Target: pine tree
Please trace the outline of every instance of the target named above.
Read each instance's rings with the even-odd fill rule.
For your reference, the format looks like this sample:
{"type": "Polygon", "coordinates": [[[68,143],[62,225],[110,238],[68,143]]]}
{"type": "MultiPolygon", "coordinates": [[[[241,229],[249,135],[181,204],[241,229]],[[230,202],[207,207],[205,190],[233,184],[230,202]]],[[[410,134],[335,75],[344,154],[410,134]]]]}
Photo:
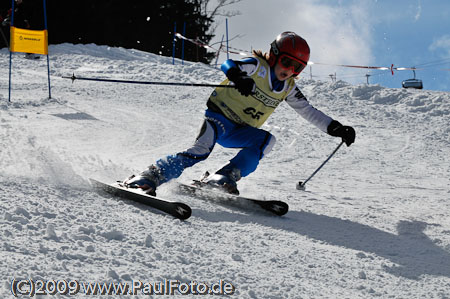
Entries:
{"type": "MultiPolygon", "coordinates": [[[[166,56],[172,56],[174,21],[177,25],[177,31],[182,33],[184,23],[186,23],[186,36],[200,41],[207,44],[214,36],[213,31],[214,17],[219,14],[221,7],[241,0],[221,0],[210,11],[206,10],[211,0],[126,0],[67,0],[63,1],[57,0],[47,0],[47,7],[49,38],[49,44],[69,43],[96,44],[138,49],[166,56]]],[[[214,58],[214,53],[208,53],[206,49],[185,41],[185,60],[208,63],[214,58]]],[[[181,41],[177,38],[176,45],[176,57],[181,57],[181,41]]],[[[27,1],[40,1],[38,0],[23,0],[27,1]]]]}

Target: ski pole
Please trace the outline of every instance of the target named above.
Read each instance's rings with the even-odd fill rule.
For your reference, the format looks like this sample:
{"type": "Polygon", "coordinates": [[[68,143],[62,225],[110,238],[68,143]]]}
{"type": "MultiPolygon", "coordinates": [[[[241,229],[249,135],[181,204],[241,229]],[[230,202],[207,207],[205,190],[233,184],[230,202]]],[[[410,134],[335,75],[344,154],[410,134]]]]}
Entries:
{"type": "Polygon", "coordinates": [[[331,158],[338,150],[343,144],[344,142],[343,140],[336,148],[321,165],[303,182],[301,181],[298,183],[296,188],[299,190],[305,190],[305,184],[321,169],[331,158]]]}
{"type": "Polygon", "coordinates": [[[216,87],[233,88],[236,86],[232,85],[209,84],[203,83],[194,83],[172,82],[162,82],[142,81],[124,80],[114,79],[92,78],[74,76],[76,75],[74,74],[71,76],[62,76],[62,78],[67,79],[71,79],[72,83],[76,80],[80,80],[97,81],[104,82],[125,83],[136,84],[159,85],[172,85],[181,86],[202,87],[216,87]]]}

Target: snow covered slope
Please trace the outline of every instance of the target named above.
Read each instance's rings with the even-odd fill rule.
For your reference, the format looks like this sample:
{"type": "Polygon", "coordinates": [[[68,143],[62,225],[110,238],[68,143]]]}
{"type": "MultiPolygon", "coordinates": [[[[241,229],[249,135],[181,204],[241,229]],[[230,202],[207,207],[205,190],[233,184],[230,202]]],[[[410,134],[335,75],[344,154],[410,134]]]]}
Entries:
{"type": "MultiPolygon", "coordinates": [[[[223,280],[236,286],[234,298],[395,298],[450,298],[450,94],[445,92],[392,89],[374,85],[357,85],[302,80],[298,83],[313,105],[343,123],[353,125],[357,132],[356,144],[342,147],[327,165],[307,185],[307,191],[295,190],[296,183],[310,175],[337,145],[340,141],[323,133],[302,119],[287,105],[282,104],[264,126],[276,136],[278,141],[271,153],[263,159],[257,171],[240,182],[241,194],[288,201],[290,212],[282,218],[199,200],[177,194],[173,183],[162,186],[158,195],[187,203],[193,208],[193,217],[183,222],[136,204],[98,195],[89,188],[87,177],[110,181],[121,179],[143,169],[159,157],[184,149],[193,141],[201,125],[203,113],[211,88],[153,86],[75,81],[60,78],[74,73],[79,76],[172,82],[218,83],[225,77],[220,71],[201,64],[190,63],[171,65],[171,59],[133,50],[90,45],[64,45],[50,46],[53,99],[47,99],[46,60],[31,61],[14,54],[12,103],[8,104],[8,51],[0,50],[0,193],[0,256],[1,298],[12,297],[10,287],[12,279],[75,280],[82,282],[160,282],[164,280],[213,283],[223,280]]],[[[185,171],[179,180],[185,182],[198,177],[206,170],[216,170],[237,152],[217,146],[208,160],[185,171]]]]}

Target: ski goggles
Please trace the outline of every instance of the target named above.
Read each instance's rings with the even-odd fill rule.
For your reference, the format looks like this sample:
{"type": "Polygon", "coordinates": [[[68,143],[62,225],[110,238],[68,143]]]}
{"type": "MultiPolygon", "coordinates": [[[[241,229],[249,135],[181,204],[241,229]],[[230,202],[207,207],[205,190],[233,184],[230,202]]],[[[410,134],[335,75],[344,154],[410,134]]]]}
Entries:
{"type": "Polygon", "coordinates": [[[278,61],[280,66],[284,69],[290,70],[294,73],[293,74],[297,75],[306,67],[307,63],[307,62],[304,61],[293,57],[286,54],[281,54],[279,57],[278,61]]]}

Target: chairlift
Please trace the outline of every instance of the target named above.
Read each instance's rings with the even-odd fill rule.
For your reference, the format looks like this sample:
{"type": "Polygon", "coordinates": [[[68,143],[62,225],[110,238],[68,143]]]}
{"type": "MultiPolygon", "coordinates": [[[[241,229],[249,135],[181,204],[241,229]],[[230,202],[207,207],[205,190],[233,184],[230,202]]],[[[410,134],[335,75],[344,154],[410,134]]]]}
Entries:
{"type": "Polygon", "coordinates": [[[409,79],[402,81],[402,87],[404,88],[408,88],[423,89],[423,84],[422,80],[418,79],[416,79],[416,76],[415,69],[413,69],[414,77],[413,79],[409,79]]]}

